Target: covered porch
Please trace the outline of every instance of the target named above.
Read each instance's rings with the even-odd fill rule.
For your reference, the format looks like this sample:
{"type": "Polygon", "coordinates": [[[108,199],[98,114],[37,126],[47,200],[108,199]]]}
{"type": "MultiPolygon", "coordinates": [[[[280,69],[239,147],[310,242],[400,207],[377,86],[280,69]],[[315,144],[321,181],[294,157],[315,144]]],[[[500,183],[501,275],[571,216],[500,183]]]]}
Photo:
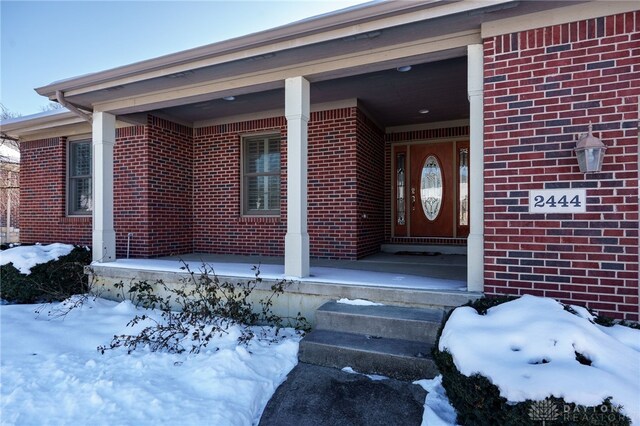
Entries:
{"type": "MultiPolygon", "coordinates": [[[[338,269],[344,274],[364,266],[391,270],[367,271],[380,274],[416,270],[423,283],[444,278],[446,267],[434,265],[420,256],[401,264],[377,258],[354,260],[375,253],[382,244],[430,244],[447,238],[466,250],[465,267],[450,267],[467,291],[482,292],[484,271],[483,254],[483,49],[478,21],[471,20],[452,29],[450,17],[437,9],[450,7],[437,4],[432,11],[404,10],[411,19],[394,24],[396,11],[380,11],[380,17],[366,17],[367,25],[344,26],[328,17],[298,25],[304,34],[288,32],[287,28],[275,30],[267,44],[263,35],[204,47],[181,58],[167,57],[115,70],[107,76],[89,76],[71,84],[65,82],[38,90],[45,95],[55,94],[61,102],[93,110],[93,183],[94,205],[92,223],[94,259],[103,271],[135,264],[133,260],[118,260],[130,242],[143,248],[138,257],[156,257],[168,254],[198,252],[217,253],[282,255],[276,264],[283,269],[278,274],[308,283],[317,280],[323,262],[311,258],[348,259],[338,269]],[[396,233],[395,178],[397,134],[412,134],[420,145],[447,142],[468,153],[468,220],[463,238],[441,232],[416,234],[396,233]],[[266,134],[283,143],[273,151],[282,154],[281,199],[266,215],[248,215],[243,183],[242,140],[248,134],[266,134]],[[114,207],[114,147],[118,152],[115,161],[130,157],[138,145],[144,147],[148,176],[140,197],[125,194],[124,207],[114,207]],[[117,121],[146,129],[156,126],[152,132],[141,131],[118,148],[116,140],[117,121]],[[189,195],[167,196],[167,192],[176,187],[193,191],[189,195]],[[118,208],[127,212],[131,218],[115,217],[118,208]],[[340,181],[340,192],[328,186],[334,180],[340,181]],[[180,230],[168,231],[180,216],[180,230]],[[350,122],[350,127],[335,126],[331,121],[350,122]],[[136,227],[139,214],[145,219],[144,225],[136,227]],[[215,162],[226,154],[222,168],[215,162]],[[134,137],[148,137],[140,145],[134,137]],[[172,246],[178,233],[181,244],[172,246]],[[339,135],[342,145],[332,144],[339,135]]],[[[401,139],[407,158],[419,154],[410,147],[414,140],[401,139]]],[[[403,201],[415,206],[415,183],[403,201]]],[[[141,175],[134,170],[125,170],[131,182],[141,175]]],[[[454,165],[457,157],[446,147],[449,162],[454,165]]],[[[271,149],[271,140],[265,137],[265,152],[271,149]]],[[[122,190],[136,186],[116,182],[122,190]]],[[[448,183],[455,195],[456,178],[448,183]]]]}
{"type": "Polygon", "coordinates": [[[362,299],[390,305],[433,308],[447,310],[480,297],[481,293],[467,290],[466,275],[466,255],[433,253],[397,254],[381,252],[355,261],[311,259],[309,276],[303,278],[287,276],[284,270],[284,257],[221,255],[194,253],[150,259],[119,259],[113,262],[95,263],[90,267],[95,292],[108,297],[121,297],[112,284],[122,282],[126,284],[144,279],[152,285],[159,280],[168,285],[178,285],[190,277],[184,266],[197,275],[206,268],[209,274],[214,273],[222,281],[238,283],[256,278],[254,266],[259,268],[261,281],[252,297],[259,298],[267,294],[272,284],[282,280],[289,281],[284,294],[275,300],[274,310],[283,316],[293,317],[299,312],[314,325],[316,309],[328,301],[343,299],[362,299]]]}

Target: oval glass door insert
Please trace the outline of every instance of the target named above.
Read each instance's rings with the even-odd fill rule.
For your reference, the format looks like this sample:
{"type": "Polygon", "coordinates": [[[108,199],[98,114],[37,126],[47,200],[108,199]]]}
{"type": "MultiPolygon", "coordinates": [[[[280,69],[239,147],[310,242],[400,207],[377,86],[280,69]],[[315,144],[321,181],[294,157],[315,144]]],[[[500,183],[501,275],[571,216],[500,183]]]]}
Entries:
{"type": "Polygon", "coordinates": [[[437,217],[441,209],[443,194],[443,189],[442,170],[437,158],[433,155],[429,155],[425,161],[422,169],[420,189],[421,187],[420,197],[423,210],[426,217],[429,221],[434,221],[437,217]]]}

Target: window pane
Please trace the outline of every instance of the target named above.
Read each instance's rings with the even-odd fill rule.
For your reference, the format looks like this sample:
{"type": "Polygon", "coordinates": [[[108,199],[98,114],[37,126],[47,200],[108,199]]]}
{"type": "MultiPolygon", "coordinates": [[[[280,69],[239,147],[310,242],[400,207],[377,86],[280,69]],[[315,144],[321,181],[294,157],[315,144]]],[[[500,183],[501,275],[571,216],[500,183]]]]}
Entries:
{"type": "Polygon", "coordinates": [[[268,151],[267,172],[280,172],[280,150],[279,141],[276,139],[270,139],[268,143],[268,151]]]}
{"type": "Polygon", "coordinates": [[[271,175],[269,176],[252,176],[246,177],[247,202],[246,211],[267,210],[280,210],[280,176],[271,175]]]}
{"type": "Polygon", "coordinates": [[[405,225],[405,179],[405,153],[398,153],[396,161],[396,205],[397,225],[405,225]]]}
{"type": "Polygon", "coordinates": [[[258,173],[274,173],[280,171],[280,146],[278,137],[258,137],[244,140],[245,173],[249,174],[258,173]]]}
{"type": "Polygon", "coordinates": [[[247,140],[245,144],[245,173],[258,173],[263,172],[263,164],[264,162],[261,158],[261,147],[260,141],[254,140],[247,140]]]}
{"type": "Polygon", "coordinates": [[[264,213],[273,214],[280,210],[280,136],[261,136],[253,138],[243,139],[244,183],[244,213],[264,213]]]}
{"type": "Polygon", "coordinates": [[[71,176],[91,176],[91,143],[87,142],[72,144],[71,163],[71,176]]]}
{"type": "Polygon", "coordinates": [[[430,221],[435,220],[440,212],[443,195],[443,184],[441,167],[435,156],[430,155],[424,163],[421,175],[421,202],[425,216],[430,221]]]}
{"type": "Polygon", "coordinates": [[[469,218],[469,197],[468,190],[469,186],[468,173],[469,172],[468,165],[468,149],[461,149],[459,152],[459,180],[460,184],[459,191],[459,226],[467,226],[469,218]]]}
{"type": "Polygon", "coordinates": [[[72,179],[70,183],[70,195],[71,213],[88,212],[92,211],[92,187],[91,178],[78,178],[76,179],[72,179]]]}

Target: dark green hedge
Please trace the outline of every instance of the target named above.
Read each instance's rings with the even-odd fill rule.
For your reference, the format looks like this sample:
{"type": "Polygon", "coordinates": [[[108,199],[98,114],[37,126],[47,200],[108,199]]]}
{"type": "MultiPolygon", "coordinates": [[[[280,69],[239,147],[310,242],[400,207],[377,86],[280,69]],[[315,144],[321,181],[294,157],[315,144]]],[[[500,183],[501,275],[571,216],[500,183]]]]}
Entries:
{"type": "Polygon", "coordinates": [[[68,255],[62,256],[56,260],[34,266],[29,275],[21,274],[11,263],[0,266],[0,298],[12,303],[19,303],[23,304],[56,301],[61,301],[74,294],[82,294],[88,292],[88,284],[87,277],[84,273],[84,267],[90,264],[92,258],[91,251],[84,247],[76,246],[68,255]]]}
{"type": "MultiPolygon", "coordinates": [[[[456,367],[450,354],[438,350],[440,337],[445,324],[451,315],[451,311],[445,318],[439,331],[433,353],[434,359],[443,377],[442,382],[451,403],[457,411],[457,423],[463,425],[510,426],[525,425],[540,426],[544,417],[546,425],[573,425],[577,426],[630,425],[630,419],[619,412],[619,407],[612,405],[608,399],[596,407],[587,407],[565,402],[562,398],[548,397],[544,403],[530,400],[518,403],[508,403],[506,399],[500,396],[499,388],[490,382],[488,378],[478,374],[469,377],[462,374],[456,367]]],[[[483,316],[489,308],[514,299],[513,297],[503,297],[501,298],[483,298],[467,304],[477,310],[483,316]]]]}

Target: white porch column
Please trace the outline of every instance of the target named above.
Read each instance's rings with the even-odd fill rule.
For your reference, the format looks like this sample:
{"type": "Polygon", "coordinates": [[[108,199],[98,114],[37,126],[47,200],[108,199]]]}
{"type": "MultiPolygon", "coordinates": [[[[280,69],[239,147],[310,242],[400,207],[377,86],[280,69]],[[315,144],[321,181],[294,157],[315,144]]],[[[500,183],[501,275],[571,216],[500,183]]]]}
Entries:
{"type": "Polygon", "coordinates": [[[467,241],[467,260],[468,264],[467,281],[468,291],[482,292],[484,288],[484,184],[483,175],[484,163],[483,95],[483,44],[468,45],[468,96],[470,107],[470,231],[467,241]]]}
{"type": "Polygon", "coordinates": [[[115,140],[115,115],[104,112],[93,112],[92,141],[93,153],[92,157],[93,173],[93,230],[92,239],[93,261],[102,262],[114,261],[116,259],[115,252],[115,236],[113,214],[113,205],[114,201],[113,190],[113,155],[115,140]]]}
{"type": "Polygon", "coordinates": [[[285,275],[300,278],[309,276],[309,237],[307,229],[307,166],[308,144],[308,123],[310,111],[310,84],[303,76],[285,79],[285,114],[287,121],[287,233],[285,239],[285,275]]]}

